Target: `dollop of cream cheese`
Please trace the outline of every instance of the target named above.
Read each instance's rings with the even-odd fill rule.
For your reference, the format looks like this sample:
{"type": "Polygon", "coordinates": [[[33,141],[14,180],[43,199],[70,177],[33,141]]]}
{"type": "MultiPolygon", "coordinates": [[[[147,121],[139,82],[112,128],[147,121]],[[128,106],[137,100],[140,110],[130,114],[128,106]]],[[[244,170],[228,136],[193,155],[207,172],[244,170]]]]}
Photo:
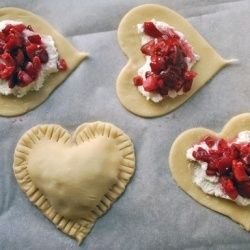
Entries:
{"type": "MultiPolygon", "coordinates": [[[[163,31],[170,28],[174,30],[174,32],[178,34],[180,38],[188,44],[194,56],[194,60],[188,57],[185,58],[189,70],[191,69],[194,64],[198,61],[200,57],[194,52],[193,48],[184,37],[184,34],[176,30],[171,26],[164,22],[158,21],[157,22],[154,18],[150,21],[153,22],[157,28],[158,30],[163,31]]],[[[156,103],[162,101],[165,97],[156,92],[151,92],[145,91],[143,86],[137,86],[138,90],[142,95],[146,97],[147,100],[151,100],[156,103]]],[[[145,60],[146,59],[145,63],[142,67],[138,69],[137,75],[141,76],[145,81],[145,74],[147,71],[151,71],[150,65],[151,59],[150,61],[150,56],[145,56],[145,60]]],[[[138,33],[142,35],[141,42],[142,46],[147,43],[154,38],[145,34],[143,24],[137,24],[137,27],[138,33]]],[[[182,89],[177,92],[175,90],[171,90],[168,92],[168,96],[172,98],[174,98],[179,95],[183,95],[184,93],[182,89]]]]}
{"type": "MultiPolygon", "coordinates": [[[[193,145],[193,147],[189,148],[186,153],[186,157],[190,160],[195,162],[196,163],[194,167],[193,179],[193,183],[200,187],[204,193],[218,197],[226,199],[231,200],[242,206],[246,206],[250,205],[250,200],[249,198],[245,198],[240,195],[238,195],[236,199],[232,200],[228,195],[224,193],[221,185],[219,182],[219,178],[216,176],[209,176],[206,174],[207,164],[206,162],[198,161],[192,156],[193,152],[197,150],[199,146],[208,152],[209,148],[204,141],[203,143],[193,145]]],[[[250,143],[250,131],[243,131],[238,134],[237,138],[232,142],[235,143],[250,143]]],[[[216,144],[210,149],[215,149],[217,148],[217,144],[216,144]]]]}
{"type": "MultiPolygon", "coordinates": [[[[58,58],[58,54],[54,41],[52,37],[47,35],[41,35],[39,34],[41,37],[43,45],[45,45],[48,55],[49,59],[47,63],[42,65],[41,69],[37,78],[37,79],[32,82],[27,86],[23,87],[17,86],[11,89],[8,85],[8,81],[1,79],[0,80],[0,94],[5,95],[10,95],[12,94],[20,98],[27,94],[28,92],[33,90],[37,91],[42,87],[44,83],[46,78],[52,73],[58,72],[57,65],[58,58]]],[[[0,22],[0,31],[1,31],[9,24],[15,25],[17,24],[21,24],[22,22],[10,20],[4,20],[0,22]]],[[[23,33],[25,38],[26,38],[31,35],[38,34],[29,30],[24,30],[23,33]]]]}

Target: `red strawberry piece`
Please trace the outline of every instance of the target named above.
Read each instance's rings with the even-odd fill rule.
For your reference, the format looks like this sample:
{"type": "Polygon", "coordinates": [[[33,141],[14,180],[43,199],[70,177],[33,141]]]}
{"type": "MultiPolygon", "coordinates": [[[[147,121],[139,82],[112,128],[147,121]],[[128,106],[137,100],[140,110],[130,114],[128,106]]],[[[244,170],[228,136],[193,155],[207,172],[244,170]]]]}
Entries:
{"type": "Polygon", "coordinates": [[[232,159],[227,157],[224,157],[218,160],[217,161],[217,165],[218,171],[220,175],[224,175],[228,173],[231,168],[232,163],[232,159]]]}
{"type": "Polygon", "coordinates": [[[42,63],[47,63],[49,59],[49,57],[47,51],[46,52],[45,48],[41,48],[37,53],[37,55],[38,55],[41,62],[42,63]]]}
{"type": "Polygon", "coordinates": [[[7,79],[11,76],[15,69],[15,67],[11,66],[7,66],[3,68],[0,72],[0,78],[3,79],[7,79]]]}
{"type": "Polygon", "coordinates": [[[7,52],[5,52],[1,55],[1,59],[6,63],[6,66],[15,66],[15,61],[11,55],[7,52]]]}
{"type": "Polygon", "coordinates": [[[31,43],[40,44],[41,44],[41,39],[40,35],[36,34],[29,36],[28,39],[31,43]]]}
{"type": "Polygon", "coordinates": [[[143,83],[143,88],[144,86],[145,91],[152,92],[156,90],[157,88],[157,80],[155,76],[152,75],[147,78],[146,79],[143,83]]]}
{"type": "Polygon", "coordinates": [[[237,159],[240,157],[240,147],[239,146],[241,145],[237,144],[232,144],[231,147],[231,154],[232,158],[237,159]]]}
{"type": "Polygon", "coordinates": [[[197,73],[193,71],[186,71],[184,75],[185,80],[193,80],[197,75],[197,73]]]}
{"type": "Polygon", "coordinates": [[[33,65],[36,71],[39,71],[41,68],[41,62],[39,57],[38,56],[34,56],[32,60],[33,65]]]}
{"type": "Polygon", "coordinates": [[[237,198],[238,194],[237,190],[234,185],[231,179],[230,179],[227,177],[223,176],[219,178],[221,179],[219,180],[222,186],[222,188],[226,195],[227,194],[231,199],[235,200],[237,198]]]}
{"type": "Polygon", "coordinates": [[[26,51],[28,57],[30,57],[28,58],[32,60],[33,57],[36,56],[36,53],[39,47],[39,46],[35,44],[31,44],[27,46],[26,47],[26,51]]]}
{"type": "Polygon", "coordinates": [[[133,82],[135,86],[139,86],[143,85],[143,78],[140,76],[138,75],[133,78],[133,82]]]}
{"type": "Polygon", "coordinates": [[[250,145],[248,144],[244,144],[246,145],[241,145],[240,151],[242,155],[247,154],[249,154],[250,152],[250,145]]]}
{"type": "Polygon", "coordinates": [[[187,80],[189,81],[185,81],[183,88],[183,92],[185,93],[189,91],[191,89],[192,85],[192,80],[187,80]]]}
{"type": "Polygon", "coordinates": [[[207,136],[203,139],[207,146],[211,148],[212,147],[215,145],[216,141],[216,139],[210,136],[207,136]]]}
{"type": "Polygon", "coordinates": [[[10,31],[13,27],[13,25],[9,24],[8,23],[2,31],[5,35],[7,35],[11,32],[10,31]]]}
{"type": "Polygon", "coordinates": [[[33,80],[37,78],[38,74],[38,70],[37,72],[36,70],[31,62],[28,62],[25,67],[25,71],[33,80]]]}
{"type": "Polygon", "coordinates": [[[21,24],[14,25],[14,29],[18,31],[20,33],[24,32],[22,31],[27,27],[25,25],[21,23],[21,24]]]}
{"type": "Polygon", "coordinates": [[[15,58],[16,60],[16,64],[18,65],[22,65],[24,61],[24,55],[22,50],[20,49],[18,49],[17,54],[15,58]]]}
{"type": "Polygon", "coordinates": [[[247,154],[242,160],[245,164],[250,165],[250,154],[247,154]]]}
{"type": "Polygon", "coordinates": [[[143,28],[144,26],[144,32],[145,34],[155,38],[160,37],[163,35],[156,27],[154,23],[150,22],[144,22],[143,28]]]}
{"type": "Polygon", "coordinates": [[[228,143],[225,141],[227,140],[221,139],[218,141],[218,150],[222,151],[228,148],[228,143]]]}
{"type": "Polygon", "coordinates": [[[151,57],[151,61],[150,65],[152,72],[156,73],[157,74],[161,72],[161,69],[162,71],[165,67],[165,61],[163,57],[154,55],[154,56],[151,57]]]}
{"type": "Polygon", "coordinates": [[[164,83],[162,87],[161,85],[159,88],[159,92],[162,96],[167,95],[169,90],[168,85],[167,87],[164,83]]]}
{"type": "Polygon", "coordinates": [[[210,176],[217,176],[217,172],[216,171],[211,169],[207,169],[206,172],[207,175],[210,176]]]}
{"type": "Polygon", "coordinates": [[[152,55],[154,50],[154,44],[155,46],[154,40],[152,40],[142,46],[141,48],[141,52],[146,55],[152,55]]]}
{"type": "Polygon", "coordinates": [[[243,163],[239,161],[233,160],[232,164],[232,168],[233,174],[237,182],[241,182],[248,181],[250,180],[245,170],[245,168],[243,163]]]}
{"type": "Polygon", "coordinates": [[[188,58],[194,59],[194,56],[190,47],[187,43],[182,41],[180,44],[181,47],[183,52],[185,55],[185,57],[190,57],[188,58]]]}
{"type": "Polygon", "coordinates": [[[30,84],[33,80],[25,71],[20,70],[18,73],[18,79],[19,79],[21,84],[19,85],[23,87],[24,87],[30,84]]]}
{"type": "Polygon", "coordinates": [[[245,181],[247,182],[242,182],[237,184],[237,188],[238,192],[241,196],[246,198],[250,198],[250,181],[245,181]]]}
{"type": "Polygon", "coordinates": [[[57,65],[58,70],[62,71],[66,71],[68,67],[66,61],[62,58],[58,60],[57,65]]]}
{"type": "Polygon", "coordinates": [[[201,161],[208,162],[209,160],[209,156],[207,151],[201,147],[198,147],[197,151],[193,151],[193,154],[192,154],[195,159],[199,161],[201,161]]]}

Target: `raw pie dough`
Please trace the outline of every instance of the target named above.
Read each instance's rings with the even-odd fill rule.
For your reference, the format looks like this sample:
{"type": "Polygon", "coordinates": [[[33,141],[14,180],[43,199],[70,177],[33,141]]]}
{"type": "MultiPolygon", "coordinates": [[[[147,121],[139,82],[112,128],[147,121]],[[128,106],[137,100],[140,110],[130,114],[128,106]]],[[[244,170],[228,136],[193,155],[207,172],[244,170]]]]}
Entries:
{"type": "Polygon", "coordinates": [[[229,217],[236,222],[240,224],[248,231],[250,231],[250,207],[238,206],[235,202],[231,201],[206,194],[198,187],[192,183],[193,171],[193,167],[190,162],[186,157],[186,151],[194,144],[198,142],[207,135],[210,135],[224,138],[229,141],[237,137],[238,133],[242,131],[250,130],[250,113],[246,113],[237,116],[231,119],[224,127],[221,132],[217,134],[210,130],[203,128],[196,128],[188,130],[179,135],[173,144],[170,151],[169,160],[169,164],[172,175],[176,182],[179,187],[180,187],[188,194],[198,202],[203,205],[213,210],[225,215],[229,217]]]}
{"type": "Polygon", "coordinates": [[[78,127],[72,136],[65,129],[58,125],[39,125],[31,129],[24,134],[19,141],[15,150],[13,167],[15,176],[21,188],[26,194],[32,203],[36,205],[46,217],[50,220],[61,230],[68,235],[76,239],[80,244],[92,228],[97,218],[103,215],[113,203],[123,192],[135,169],[135,158],[133,145],[130,139],[123,131],[111,124],[100,122],[86,123],[78,127]]]}
{"type": "Polygon", "coordinates": [[[128,56],[129,60],[127,64],[120,73],[117,80],[116,87],[118,97],[124,107],[135,114],[144,117],[154,117],[163,115],[173,110],[182,104],[189,98],[211,78],[219,70],[226,65],[233,62],[223,59],[191,25],[188,21],[178,14],[170,9],[159,5],[147,4],[135,8],[128,12],[123,18],[118,28],[118,41],[120,46],[124,53],[128,56]],[[199,74],[197,76],[194,80],[191,90],[185,94],[177,97],[173,99],[168,97],[164,100],[158,103],[147,101],[145,97],[141,95],[137,89],[133,84],[133,78],[137,73],[138,69],[145,63],[144,55],[140,52],[141,44],[141,37],[137,31],[137,24],[141,23],[153,19],[165,22],[184,34],[186,38],[193,47],[195,52],[200,56],[200,60],[195,65],[192,69],[199,74]]]}
{"type": "Polygon", "coordinates": [[[52,91],[66,79],[69,75],[80,63],[86,56],[87,54],[79,52],[59,33],[48,23],[40,17],[28,11],[16,8],[0,8],[0,21],[5,20],[14,20],[21,21],[26,24],[30,24],[38,33],[47,35],[51,35],[54,41],[60,57],[65,59],[69,68],[64,72],[57,72],[50,75],[46,80],[43,87],[38,91],[32,91],[22,98],[18,98],[12,95],[8,96],[0,95],[0,116],[13,116],[22,114],[27,112],[39,105],[46,100],[52,91]]]}

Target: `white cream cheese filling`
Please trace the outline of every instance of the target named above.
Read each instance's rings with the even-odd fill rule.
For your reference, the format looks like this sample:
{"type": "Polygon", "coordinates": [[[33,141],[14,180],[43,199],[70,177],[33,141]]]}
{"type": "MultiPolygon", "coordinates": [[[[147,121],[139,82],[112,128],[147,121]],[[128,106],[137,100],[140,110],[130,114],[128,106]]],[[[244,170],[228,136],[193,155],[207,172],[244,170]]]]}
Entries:
{"type": "MultiPolygon", "coordinates": [[[[199,60],[199,56],[194,52],[193,48],[184,37],[184,34],[176,30],[171,26],[164,22],[158,21],[157,22],[154,18],[150,21],[153,22],[159,31],[163,31],[170,28],[174,30],[174,32],[178,34],[180,38],[188,44],[194,56],[194,58],[193,59],[188,57],[185,58],[189,71],[195,63],[199,60]]],[[[147,100],[151,100],[156,103],[161,101],[166,97],[156,92],[151,92],[145,91],[143,86],[137,86],[138,90],[147,100]]],[[[150,56],[145,56],[146,62],[145,60],[145,64],[142,67],[138,69],[137,75],[141,76],[145,81],[145,74],[147,71],[151,71],[150,65],[151,59],[150,61],[150,56]]],[[[141,42],[142,46],[147,43],[154,38],[149,36],[144,33],[144,29],[143,24],[137,24],[137,27],[138,33],[142,35],[141,42]]],[[[174,98],[179,95],[183,95],[184,93],[182,89],[177,92],[175,90],[171,90],[169,91],[167,96],[174,98]]]]}
{"type": "MultiPolygon", "coordinates": [[[[38,91],[43,85],[45,81],[45,80],[51,73],[58,72],[57,65],[58,57],[58,53],[54,43],[53,37],[45,35],[41,35],[39,34],[41,36],[43,45],[45,45],[48,55],[49,59],[47,63],[42,65],[41,69],[37,78],[37,79],[32,82],[27,86],[23,87],[17,86],[11,89],[8,85],[8,81],[1,79],[0,80],[0,94],[5,95],[10,95],[12,94],[18,97],[22,97],[28,93],[28,92],[33,90],[38,91]]],[[[5,28],[7,24],[13,24],[11,25],[21,24],[22,22],[15,21],[11,20],[5,20],[0,22],[0,31],[1,31],[5,28]]],[[[36,34],[38,34],[29,30],[24,30],[23,33],[25,38],[32,35],[36,34]]]]}

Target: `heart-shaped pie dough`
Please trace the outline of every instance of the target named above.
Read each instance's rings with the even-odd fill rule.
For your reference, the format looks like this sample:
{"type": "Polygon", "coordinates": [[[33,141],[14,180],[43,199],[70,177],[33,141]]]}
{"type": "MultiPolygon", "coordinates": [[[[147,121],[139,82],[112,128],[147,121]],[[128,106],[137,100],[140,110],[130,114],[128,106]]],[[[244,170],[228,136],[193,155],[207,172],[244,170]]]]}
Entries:
{"type": "Polygon", "coordinates": [[[207,129],[203,128],[196,128],[188,130],[179,135],[173,144],[170,151],[169,158],[169,164],[172,175],[175,180],[177,184],[181,188],[194,199],[201,204],[213,210],[225,215],[229,217],[236,222],[242,225],[246,230],[250,231],[250,210],[249,206],[244,207],[238,205],[232,201],[221,198],[218,198],[214,196],[208,195],[202,191],[199,187],[192,183],[193,170],[192,166],[189,166],[190,162],[187,160],[186,155],[187,150],[197,143],[206,136],[210,135],[223,138],[230,141],[237,137],[238,133],[242,131],[250,130],[250,113],[246,113],[237,116],[233,118],[227,123],[219,134],[207,129]]]}
{"type": "Polygon", "coordinates": [[[32,26],[38,33],[52,36],[53,40],[55,41],[55,45],[58,51],[59,56],[65,59],[69,68],[64,72],[59,72],[51,74],[45,81],[44,86],[38,91],[32,91],[22,98],[18,98],[14,96],[10,95],[8,96],[0,95],[0,116],[13,116],[22,114],[27,112],[39,105],[47,99],[51,92],[65,80],[69,75],[80,63],[86,56],[87,54],[79,52],[59,33],[48,23],[40,17],[28,11],[16,8],[0,8],[0,21],[5,20],[13,20],[20,21],[28,25],[32,25],[32,26]]]}
{"type": "Polygon", "coordinates": [[[190,23],[181,16],[172,10],[159,5],[147,4],[135,8],[128,12],[123,18],[118,28],[118,41],[120,46],[124,53],[128,56],[129,60],[126,66],[123,68],[118,77],[116,85],[117,94],[120,101],[125,108],[137,115],[145,117],[154,117],[163,115],[175,109],[188,99],[223,67],[231,62],[222,58],[208,43],[191,25],[190,23]],[[137,24],[154,19],[165,22],[172,26],[177,30],[183,33],[189,42],[194,48],[195,52],[200,55],[200,59],[192,69],[198,74],[193,83],[191,90],[185,94],[172,99],[167,97],[162,101],[158,103],[154,103],[153,101],[147,101],[145,97],[141,95],[137,89],[133,84],[133,77],[137,75],[137,71],[145,62],[144,55],[140,52],[141,44],[141,37],[137,31],[137,24]]]}
{"type": "Polygon", "coordinates": [[[72,136],[64,129],[58,125],[39,125],[31,129],[22,136],[18,143],[15,151],[13,168],[17,180],[21,188],[26,194],[32,203],[36,205],[48,219],[49,219],[61,230],[68,235],[74,238],[80,243],[84,239],[91,229],[98,217],[104,214],[116,199],[121,195],[134,172],[135,168],[135,159],[133,145],[130,139],[123,131],[111,124],[100,122],[82,124],[77,129],[72,136]]]}

